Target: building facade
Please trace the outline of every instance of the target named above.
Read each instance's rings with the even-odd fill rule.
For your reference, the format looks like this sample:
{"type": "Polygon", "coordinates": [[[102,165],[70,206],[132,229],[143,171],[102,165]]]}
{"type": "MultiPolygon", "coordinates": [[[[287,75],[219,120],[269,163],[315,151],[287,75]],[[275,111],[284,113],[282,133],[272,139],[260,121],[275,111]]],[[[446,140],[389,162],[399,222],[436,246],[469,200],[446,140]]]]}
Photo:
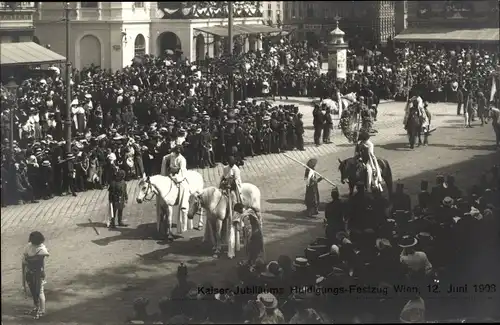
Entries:
{"type": "Polygon", "coordinates": [[[36,2],[0,2],[0,43],[23,42],[28,42],[33,41],[34,31],[33,17],[36,9],[35,6],[36,2]]]}
{"type": "Polygon", "coordinates": [[[335,19],[340,17],[340,24],[342,29],[346,34],[346,39],[357,38],[385,43],[388,37],[395,35],[395,5],[396,1],[365,1],[361,2],[349,1],[288,1],[284,3],[283,23],[285,29],[295,30],[294,34],[299,38],[311,40],[311,39],[318,38],[325,40],[328,38],[328,33],[336,27],[335,19]]]}
{"type": "Polygon", "coordinates": [[[408,28],[446,28],[467,29],[490,28],[499,28],[499,2],[495,0],[451,1],[408,1],[408,28]]]}
{"type": "MultiPolygon", "coordinates": [[[[160,55],[167,50],[180,50],[190,60],[202,59],[206,54],[213,56],[220,52],[216,45],[219,40],[215,37],[198,29],[227,24],[227,11],[223,5],[219,8],[203,7],[204,2],[190,3],[190,7],[186,7],[184,2],[70,2],[70,35],[69,58],[75,68],[79,69],[93,65],[115,71],[130,65],[134,57],[145,54],[160,55]]],[[[65,2],[40,2],[34,20],[36,37],[42,45],[49,45],[52,50],[65,56],[66,46],[66,30],[64,20],[65,2]]],[[[253,7],[249,9],[235,6],[234,25],[262,24],[262,12],[253,7]]],[[[249,44],[252,40],[246,39],[246,48],[261,46],[261,42],[253,40],[255,44],[249,44]]]]}
{"type": "Polygon", "coordinates": [[[283,22],[283,11],[284,1],[264,1],[260,3],[263,15],[263,19],[266,24],[280,27],[283,22]]]}

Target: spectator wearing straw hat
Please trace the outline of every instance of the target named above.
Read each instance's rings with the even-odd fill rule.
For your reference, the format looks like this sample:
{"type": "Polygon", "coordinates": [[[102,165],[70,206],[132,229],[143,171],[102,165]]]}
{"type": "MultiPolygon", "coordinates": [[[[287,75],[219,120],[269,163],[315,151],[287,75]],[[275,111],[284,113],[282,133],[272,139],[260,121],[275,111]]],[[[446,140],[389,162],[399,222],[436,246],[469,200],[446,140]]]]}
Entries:
{"type": "Polygon", "coordinates": [[[260,301],[264,305],[265,309],[265,315],[261,318],[261,323],[276,324],[285,324],[285,319],[282,313],[278,307],[278,300],[273,294],[269,293],[262,293],[257,296],[257,301],[260,301]]]}
{"type": "Polygon", "coordinates": [[[64,191],[68,190],[71,192],[72,196],[77,196],[76,191],[76,170],[74,161],[76,156],[72,153],[67,153],[65,158],[63,169],[64,170],[63,187],[64,191]]]}

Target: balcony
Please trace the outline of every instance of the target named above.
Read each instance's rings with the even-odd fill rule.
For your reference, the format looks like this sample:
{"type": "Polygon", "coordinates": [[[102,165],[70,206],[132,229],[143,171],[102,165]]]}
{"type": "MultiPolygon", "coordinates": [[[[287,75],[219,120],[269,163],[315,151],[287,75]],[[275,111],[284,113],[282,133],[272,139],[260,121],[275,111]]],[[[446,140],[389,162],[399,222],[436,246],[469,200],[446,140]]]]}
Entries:
{"type": "Polygon", "coordinates": [[[35,2],[20,2],[14,3],[4,2],[0,2],[0,30],[5,31],[10,31],[29,30],[33,29],[33,15],[35,11],[35,2]]]}
{"type": "Polygon", "coordinates": [[[37,9],[35,7],[35,2],[0,2],[0,12],[33,12],[37,9]]]}

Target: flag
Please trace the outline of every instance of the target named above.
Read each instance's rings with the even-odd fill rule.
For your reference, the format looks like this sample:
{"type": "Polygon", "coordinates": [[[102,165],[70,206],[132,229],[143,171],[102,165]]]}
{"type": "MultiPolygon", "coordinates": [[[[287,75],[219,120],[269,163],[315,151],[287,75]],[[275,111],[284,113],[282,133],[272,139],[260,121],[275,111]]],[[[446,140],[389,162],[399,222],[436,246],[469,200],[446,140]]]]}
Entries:
{"type": "Polygon", "coordinates": [[[497,91],[496,82],[496,78],[497,77],[493,76],[492,81],[490,93],[490,101],[491,103],[494,99],[495,95],[497,91]]]}

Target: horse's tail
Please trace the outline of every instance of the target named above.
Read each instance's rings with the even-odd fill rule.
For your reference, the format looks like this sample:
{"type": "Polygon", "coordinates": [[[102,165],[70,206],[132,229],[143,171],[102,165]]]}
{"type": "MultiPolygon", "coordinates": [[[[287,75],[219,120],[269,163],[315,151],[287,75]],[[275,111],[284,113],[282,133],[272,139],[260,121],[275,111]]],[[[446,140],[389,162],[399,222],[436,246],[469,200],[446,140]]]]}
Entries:
{"type": "Polygon", "coordinates": [[[386,176],[385,180],[387,188],[388,188],[389,198],[391,198],[393,193],[393,179],[392,170],[388,161],[387,160],[383,161],[385,162],[387,173],[386,171],[386,176]]]}

